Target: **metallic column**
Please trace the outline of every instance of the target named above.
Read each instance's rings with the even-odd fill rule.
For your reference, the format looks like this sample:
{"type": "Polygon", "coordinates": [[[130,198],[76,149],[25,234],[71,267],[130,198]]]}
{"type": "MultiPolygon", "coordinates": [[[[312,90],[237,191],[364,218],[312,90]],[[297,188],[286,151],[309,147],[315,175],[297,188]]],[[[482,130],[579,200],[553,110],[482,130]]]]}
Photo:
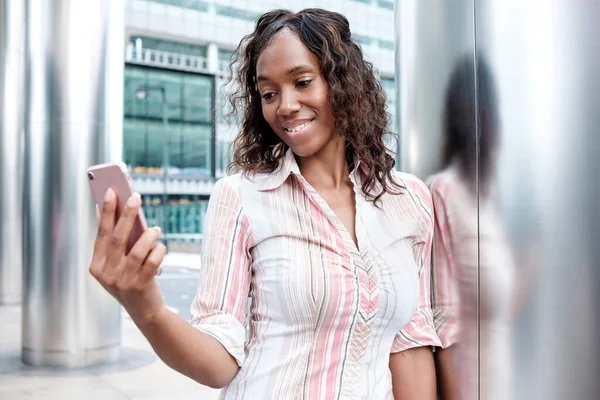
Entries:
{"type": "Polygon", "coordinates": [[[25,79],[24,67],[25,53],[25,9],[23,1],[1,1],[0,6],[0,304],[13,304],[21,302],[22,286],[21,232],[22,228],[21,214],[22,202],[22,143],[24,119],[24,95],[23,90],[25,79]]]}
{"type": "MultiPolygon", "coordinates": [[[[600,336],[600,284],[600,253],[598,244],[600,177],[599,137],[600,111],[597,98],[600,91],[600,26],[597,21],[600,5],[597,1],[575,0],[567,3],[556,0],[477,0],[447,3],[441,0],[397,0],[397,41],[399,98],[398,113],[401,122],[402,168],[425,178],[434,171],[439,152],[443,95],[453,54],[473,53],[477,60],[486,59],[494,78],[498,99],[498,137],[495,169],[501,219],[516,267],[514,301],[516,313],[511,334],[512,358],[508,367],[513,377],[513,399],[596,399],[600,388],[597,372],[600,368],[596,342],[600,336]]],[[[487,248],[480,243],[478,256],[485,258],[487,248]]],[[[481,298],[489,298],[486,287],[481,286],[481,298]]],[[[480,132],[482,121],[477,121],[480,132]]]]}
{"type": "Polygon", "coordinates": [[[455,64],[466,55],[474,53],[473,8],[473,0],[458,0],[449,2],[444,0],[397,0],[396,9],[396,58],[397,62],[396,75],[396,111],[401,135],[399,146],[400,169],[411,172],[424,179],[437,170],[442,146],[442,118],[445,90],[455,64]]]}
{"type": "Polygon", "coordinates": [[[526,305],[516,332],[514,373],[518,399],[590,399],[599,397],[600,382],[597,378],[600,367],[597,346],[600,329],[599,305],[600,255],[598,248],[600,160],[598,156],[600,116],[598,96],[600,89],[600,26],[598,22],[600,2],[587,0],[574,0],[567,3],[556,0],[535,0],[524,2],[516,0],[475,0],[477,55],[488,59],[498,82],[502,131],[498,168],[503,217],[516,254],[524,254],[517,266],[520,278],[525,278],[533,265],[533,278],[524,295],[526,305]]]}
{"type": "Polygon", "coordinates": [[[124,6],[121,0],[70,1],[66,0],[28,0],[26,12],[27,69],[25,137],[24,216],[24,280],[22,358],[25,363],[40,366],[83,367],[116,359],[120,345],[120,307],[91,277],[88,271],[96,230],[95,209],[85,172],[89,165],[120,159],[122,148],[124,6]]]}

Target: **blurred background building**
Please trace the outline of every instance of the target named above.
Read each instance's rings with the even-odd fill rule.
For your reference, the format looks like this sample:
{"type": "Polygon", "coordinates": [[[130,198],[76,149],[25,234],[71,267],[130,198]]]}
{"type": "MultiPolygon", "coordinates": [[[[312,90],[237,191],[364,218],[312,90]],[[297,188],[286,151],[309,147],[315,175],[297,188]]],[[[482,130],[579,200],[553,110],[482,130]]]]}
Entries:
{"type": "Polygon", "coordinates": [[[393,0],[316,0],[301,3],[293,0],[127,0],[125,13],[126,43],[124,82],[123,157],[132,172],[136,189],[142,194],[145,214],[150,224],[165,227],[171,250],[196,251],[201,238],[205,210],[215,180],[224,175],[231,158],[230,145],[237,132],[236,122],[228,123],[223,117],[228,111],[223,85],[229,76],[230,58],[243,36],[251,32],[258,15],[277,7],[295,11],[308,7],[320,7],[343,13],[349,19],[354,38],[362,47],[368,59],[374,63],[388,96],[388,110],[391,115],[391,128],[395,131],[395,58],[393,0]],[[163,219],[163,202],[166,197],[168,201],[166,225],[163,219]],[[163,180],[165,158],[169,160],[166,186],[163,180]],[[168,155],[163,157],[163,141],[165,137],[168,155]],[[165,188],[169,196],[163,196],[165,188]]]}

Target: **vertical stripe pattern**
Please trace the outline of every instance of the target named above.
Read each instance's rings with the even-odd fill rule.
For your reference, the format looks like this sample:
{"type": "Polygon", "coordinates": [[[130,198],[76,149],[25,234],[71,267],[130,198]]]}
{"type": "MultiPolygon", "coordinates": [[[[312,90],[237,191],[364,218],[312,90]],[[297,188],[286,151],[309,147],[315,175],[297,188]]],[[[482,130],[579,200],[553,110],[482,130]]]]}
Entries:
{"type": "Polygon", "coordinates": [[[240,369],[236,377],[222,392],[221,399],[389,399],[391,384],[389,365],[389,354],[419,346],[440,346],[435,330],[430,300],[430,258],[433,230],[431,197],[426,186],[413,175],[398,173],[397,177],[405,188],[400,195],[383,195],[380,209],[365,199],[361,191],[362,164],[349,175],[355,187],[357,248],[343,224],[320,195],[301,175],[292,153],[288,151],[279,169],[275,173],[246,177],[238,174],[219,181],[210,200],[204,232],[201,281],[192,308],[191,324],[220,341],[238,362],[240,369]]]}

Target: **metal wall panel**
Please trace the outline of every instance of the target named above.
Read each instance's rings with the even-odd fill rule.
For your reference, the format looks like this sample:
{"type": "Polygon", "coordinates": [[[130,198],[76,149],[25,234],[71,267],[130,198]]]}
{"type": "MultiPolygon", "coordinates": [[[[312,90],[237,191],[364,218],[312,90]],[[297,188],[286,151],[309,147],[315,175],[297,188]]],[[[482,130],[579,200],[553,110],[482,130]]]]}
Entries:
{"type": "MultiPolygon", "coordinates": [[[[600,159],[597,155],[600,144],[597,128],[600,124],[600,51],[599,2],[590,0],[560,1],[475,0],[461,2],[398,0],[396,11],[398,102],[398,113],[401,123],[401,168],[431,183],[441,180],[446,191],[437,193],[436,214],[444,214],[448,223],[436,238],[449,237],[457,271],[451,278],[438,279],[437,285],[457,286],[459,335],[454,343],[460,349],[458,367],[462,398],[503,399],[534,399],[596,398],[600,389],[597,375],[600,365],[594,340],[600,335],[599,313],[600,251],[596,243],[600,229],[600,210],[598,206],[600,159]],[[443,159],[447,149],[457,156],[443,159]],[[462,138],[450,146],[447,138],[462,138]]],[[[433,271],[447,267],[439,259],[433,263],[433,271]]]]}
{"type": "Polygon", "coordinates": [[[25,59],[25,9],[23,1],[1,1],[0,6],[0,304],[15,304],[21,302],[22,288],[22,263],[21,256],[22,244],[21,240],[22,222],[21,218],[22,200],[22,147],[24,116],[24,94],[23,89],[25,81],[24,63],[25,59]]]}

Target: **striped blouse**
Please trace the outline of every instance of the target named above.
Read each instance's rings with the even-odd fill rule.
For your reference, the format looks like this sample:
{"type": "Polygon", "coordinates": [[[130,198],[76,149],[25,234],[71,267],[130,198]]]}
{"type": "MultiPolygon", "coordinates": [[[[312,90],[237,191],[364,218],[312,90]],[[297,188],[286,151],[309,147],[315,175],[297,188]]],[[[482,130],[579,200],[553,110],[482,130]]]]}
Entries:
{"type": "Polygon", "coordinates": [[[363,163],[350,174],[356,196],[356,245],[342,223],[325,201],[302,176],[292,153],[289,149],[277,171],[248,178],[238,174],[218,180],[209,202],[203,238],[201,280],[191,309],[193,326],[217,339],[236,360],[240,368],[234,380],[222,391],[221,399],[392,399],[391,374],[389,368],[389,354],[419,346],[440,346],[435,330],[430,303],[430,260],[433,230],[431,197],[426,186],[414,176],[398,172],[396,176],[404,188],[402,194],[381,196],[379,209],[363,197],[360,184],[366,167],[363,163]]]}

